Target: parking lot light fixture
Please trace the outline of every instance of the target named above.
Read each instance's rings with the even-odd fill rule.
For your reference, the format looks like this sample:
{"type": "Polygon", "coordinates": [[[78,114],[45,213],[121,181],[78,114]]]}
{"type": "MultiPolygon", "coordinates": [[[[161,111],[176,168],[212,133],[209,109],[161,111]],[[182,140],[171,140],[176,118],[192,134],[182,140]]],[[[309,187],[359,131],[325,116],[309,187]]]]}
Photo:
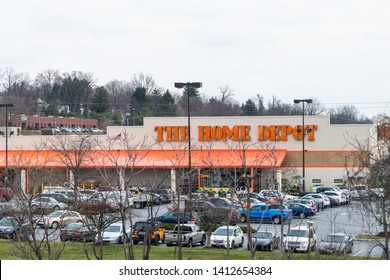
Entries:
{"type": "Polygon", "coordinates": [[[5,161],[5,167],[3,176],[4,178],[4,187],[8,187],[8,109],[9,107],[13,107],[15,105],[8,103],[4,104],[0,104],[0,107],[4,107],[6,108],[5,121],[5,137],[6,143],[5,150],[6,154],[5,161]]]}
{"type": "MultiPolygon", "coordinates": [[[[174,84],[175,88],[183,89],[181,88],[187,87],[187,119],[188,125],[187,129],[188,133],[188,164],[189,172],[191,172],[191,167],[192,169],[191,162],[191,136],[190,109],[190,88],[201,88],[203,83],[199,82],[175,82],[174,84]]],[[[190,184],[190,180],[189,183],[189,187],[191,188],[190,184]]]]}
{"type": "Polygon", "coordinates": [[[302,136],[302,191],[305,191],[305,179],[306,181],[305,174],[305,120],[304,122],[305,114],[305,103],[309,104],[312,103],[312,99],[294,99],[294,104],[297,104],[302,103],[302,132],[301,130],[302,136]]]}

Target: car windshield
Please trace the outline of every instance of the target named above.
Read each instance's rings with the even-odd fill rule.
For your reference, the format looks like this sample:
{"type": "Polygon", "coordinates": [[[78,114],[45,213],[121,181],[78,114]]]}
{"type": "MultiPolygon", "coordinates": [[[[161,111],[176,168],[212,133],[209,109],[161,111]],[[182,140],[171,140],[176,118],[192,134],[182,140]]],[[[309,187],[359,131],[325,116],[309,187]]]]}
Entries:
{"type": "Polygon", "coordinates": [[[220,236],[229,236],[227,235],[231,236],[233,233],[233,229],[229,229],[229,230],[226,228],[219,228],[212,234],[220,236]]]}
{"type": "Polygon", "coordinates": [[[47,216],[51,218],[56,218],[61,216],[62,212],[55,211],[51,213],[47,216]]]}
{"type": "Polygon", "coordinates": [[[288,232],[287,236],[298,237],[308,237],[309,235],[309,231],[305,230],[296,230],[292,229],[288,232]]]}
{"type": "Polygon", "coordinates": [[[264,239],[270,239],[272,238],[272,234],[268,232],[257,232],[255,236],[255,238],[264,239]]]}
{"type": "Polygon", "coordinates": [[[340,243],[344,240],[344,236],[336,235],[329,235],[323,240],[326,242],[336,243],[340,243]]]}
{"type": "Polygon", "coordinates": [[[0,226],[12,226],[13,222],[12,219],[8,218],[4,218],[0,220],[0,226]]]}
{"type": "Polygon", "coordinates": [[[120,232],[120,226],[116,226],[112,225],[110,226],[109,226],[103,231],[108,232],[120,232]]]}
{"type": "Polygon", "coordinates": [[[83,225],[82,223],[72,223],[74,224],[70,224],[66,226],[66,229],[74,230],[75,229],[80,229],[84,226],[83,225]]]}

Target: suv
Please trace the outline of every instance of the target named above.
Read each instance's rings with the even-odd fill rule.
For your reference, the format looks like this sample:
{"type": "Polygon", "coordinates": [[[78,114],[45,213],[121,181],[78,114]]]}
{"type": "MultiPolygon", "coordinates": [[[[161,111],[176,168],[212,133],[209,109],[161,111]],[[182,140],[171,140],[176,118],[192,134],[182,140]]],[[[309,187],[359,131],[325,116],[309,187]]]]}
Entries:
{"type": "Polygon", "coordinates": [[[132,235],[133,244],[136,245],[140,242],[144,242],[145,235],[148,234],[149,237],[152,243],[156,244],[154,245],[159,245],[160,239],[162,243],[164,243],[165,237],[165,231],[160,222],[152,221],[139,221],[134,224],[133,237],[132,235]]]}
{"type": "Polygon", "coordinates": [[[292,251],[309,252],[315,249],[316,245],[316,233],[312,223],[308,223],[308,225],[299,225],[289,229],[288,233],[284,235],[284,245],[286,251],[292,251]]]}

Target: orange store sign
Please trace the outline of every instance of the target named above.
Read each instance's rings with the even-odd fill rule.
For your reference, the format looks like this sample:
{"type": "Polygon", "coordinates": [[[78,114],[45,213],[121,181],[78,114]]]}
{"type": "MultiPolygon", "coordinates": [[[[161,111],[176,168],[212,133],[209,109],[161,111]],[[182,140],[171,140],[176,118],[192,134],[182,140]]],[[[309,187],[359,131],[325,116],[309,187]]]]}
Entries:
{"type": "MultiPolygon", "coordinates": [[[[317,129],[317,125],[305,125],[304,129],[302,129],[302,125],[293,126],[287,125],[273,125],[267,126],[261,125],[257,127],[257,141],[286,141],[291,137],[300,142],[306,134],[308,141],[315,141],[315,132],[317,129]]],[[[229,140],[236,141],[252,141],[250,133],[251,129],[251,126],[245,125],[236,125],[234,126],[198,126],[198,141],[225,141],[229,140]]],[[[157,134],[157,140],[170,142],[174,141],[179,142],[188,140],[188,130],[187,126],[155,126],[154,130],[157,134]]]]}

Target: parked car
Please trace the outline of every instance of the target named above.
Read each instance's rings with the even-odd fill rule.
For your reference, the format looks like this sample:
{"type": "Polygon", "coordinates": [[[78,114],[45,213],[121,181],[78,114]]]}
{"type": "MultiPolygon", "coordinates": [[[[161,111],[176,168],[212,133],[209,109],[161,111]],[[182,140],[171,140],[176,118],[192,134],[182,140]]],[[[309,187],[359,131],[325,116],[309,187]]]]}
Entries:
{"type": "Polygon", "coordinates": [[[42,228],[48,227],[52,228],[56,228],[63,227],[71,223],[77,222],[82,223],[86,221],[86,217],[75,211],[67,210],[59,210],[51,213],[47,215],[43,216],[37,220],[37,225],[41,227],[42,228]]]}
{"type": "Polygon", "coordinates": [[[110,213],[116,212],[120,210],[120,207],[116,204],[114,204],[110,202],[102,200],[102,199],[91,198],[86,200],[78,202],[77,207],[80,211],[105,213],[106,212],[112,212],[110,213]]]}
{"type": "Polygon", "coordinates": [[[311,224],[306,225],[300,225],[293,227],[289,229],[286,235],[284,235],[284,240],[285,250],[288,251],[311,252],[310,251],[315,249],[316,243],[316,232],[314,228],[311,224]]]}
{"type": "Polygon", "coordinates": [[[61,193],[40,193],[42,194],[37,194],[34,198],[52,197],[53,198],[57,200],[59,202],[60,202],[70,205],[68,204],[73,204],[75,200],[74,201],[74,196],[71,197],[61,193]]]}
{"type": "Polygon", "coordinates": [[[355,185],[357,186],[353,186],[350,188],[350,192],[352,199],[364,199],[369,198],[370,194],[368,186],[364,185],[355,185]]]}
{"type": "Polygon", "coordinates": [[[34,212],[38,210],[52,210],[56,211],[62,209],[66,209],[68,208],[68,204],[64,203],[58,201],[52,197],[40,197],[32,199],[31,204],[31,210],[34,212]]]}
{"type": "Polygon", "coordinates": [[[15,239],[18,237],[26,236],[28,232],[29,228],[29,224],[27,221],[23,220],[19,220],[9,216],[5,217],[0,220],[0,237],[2,238],[15,239]]]}
{"type": "Polygon", "coordinates": [[[317,208],[316,203],[313,199],[305,198],[299,198],[295,199],[292,199],[285,203],[296,203],[303,204],[310,208],[312,208],[313,212],[315,212],[317,208]]]}
{"type": "Polygon", "coordinates": [[[299,203],[289,202],[284,204],[286,206],[293,211],[292,212],[293,216],[295,216],[301,218],[301,219],[316,215],[315,214],[315,210],[307,205],[299,203]]]}
{"type": "Polygon", "coordinates": [[[325,238],[321,240],[321,243],[319,247],[319,253],[322,254],[338,254],[345,255],[348,253],[352,253],[352,250],[354,238],[351,236],[347,234],[343,233],[329,233],[325,238]]]}
{"type": "Polygon", "coordinates": [[[95,227],[91,226],[84,225],[83,223],[77,222],[75,223],[71,223],[67,225],[62,229],[60,231],[60,240],[64,242],[70,240],[70,241],[85,242],[93,242],[97,233],[97,229],[95,227]]]}
{"type": "Polygon", "coordinates": [[[165,241],[165,230],[162,226],[161,222],[155,221],[139,221],[134,224],[133,229],[132,240],[134,245],[136,245],[140,242],[144,242],[146,234],[147,235],[148,235],[152,243],[158,246],[161,240],[162,243],[166,242],[165,241]]]}
{"type": "Polygon", "coordinates": [[[241,215],[240,213],[241,205],[236,205],[231,201],[226,198],[211,198],[207,200],[212,203],[216,208],[221,210],[215,210],[219,213],[225,213],[224,217],[227,217],[226,222],[228,222],[233,225],[239,222],[240,222],[241,215]]]}
{"type": "Polygon", "coordinates": [[[332,198],[339,202],[339,205],[343,205],[347,203],[345,195],[342,194],[342,193],[335,191],[326,191],[322,193],[326,195],[327,195],[327,196],[332,198]]]}
{"type": "Polygon", "coordinates": [[[105,228],[101,234],[101,240],[99,240],[99,237],[98,233],[95,237],[95,243],[112,243],[119,244],[123,243],[125,233],[127,236],[128,240],[131,240],[131,229],[130,225],[126,224],[124,228],[122,222],[116,222],[109,225],[105,228]]]}
{"type": "MultiPolygon", "coordinates": [[[[280,236],[277,235],[275,231],[260,231],[260,230],[253,234],[252,238],[252,243],[254,247],[257,250],[265,250],[270,251],[270,252],[279,247],[280,240],[280,236]]],[[[250,249],[249,244],[248,242],[247,248],[250,249]]]]}
{"type": "MultiPolygon", "coordinates": [[[[180,216],[178,215],[178,211],[174,210],[172,211],[168,211],[161,215],[154,218],[155,221],[159,221],[163,223],[169,223],[178,224],[179,222],[179,216],[180,218],[180,223],[191,223],[189,222],[199,223],[199,218],[197,214],[193,211],[190,211],[180,210],[180,216]]],[[[152,219],[148,220],[151,221],[152,219]]]]}
{"type": "MultiPolygon", "coordinates": [[[[251,192],[250,194],[249,192],[249,197],[252,198],[254,198],[258,200],[263,203],[268,202],[268,199],[261,195],[261,194],[253,192],[251,192]]],[[[237,195],[240,199],[245,200],[248,195],[246,194],[248,193],[240,193],[237,195]]]]}
{"type": "Polygon", "coordinates": [[[301,197],[302,198],[307,199],[305,198],[312,199],[315,201],[319,208],[316,209],[322,209],[327,207],[331,205],[330,204],[329,198],[322,193],[308,193],[301,197]]]}
{"type": "Polygon", "coordinates": [[[211,242],[211,246],[234,249],[237,246],[242,247],[244,243],[244,236],[243,232],[241,228],[237,226],[223,226],[219,227],[212,233],[210,238],[211,242]]]}
{"type": "Polygon", "coordinates": [[[181,244],[184,246],[191,247],[195,244],[199,243],[200,245],[204,246],[206,242],[206,233],[202,230],[197,225],[193,224],[183,224],[179,225],[176,225],[173,231],[167,231],[165,236],[166,240],[167,246],[170,246],[178,244],[178,240],[179,230],[181,233],[181,244]]]}
{"type": "Polygon", "coordinates": [[[163,203],[169,203],[173,201],[175,197],[175,193],[169,188],[157,188],[153,190],[155,191],[154,192],[160,195],[163,199],[163,203]]]}
{"type": "Polygon", "coordinates": [[[271,203],[275,203],[279,200],[281,199],[286,202],[286,201],[297,198],[297,197],[292,195],[286,194],[278,190],[262,190],[258,193],[264,197],[270,200],[272,199],[271,203]]]}
{"type": "Polygon", "coordinates": [[[14,196],[15,195],[14,191],[10,188],[6,187],[0,187],[0,202],[7,201],[11,200],[14,196]]]}
{"type": "Polygon", "coordinates": [[[338,198],[333,197],[331,196],[327,196],[327,195],[323,193],[323,195],[324,195],[328,198],[330,203],[330,207],[338,206],[342,205],[341,204],[338,198]]]}
{"type": "MultiPolygon", "coordinates": [[[[292,218],[292,210],[287,208],[286,206],[282,206],[278,204],[270,204],[262,203],[252,206],[249,210],[249,219],[255,221],[266,221],[271,222],[275,224],[280,224],[284,221],[291,220],[292,218]],[[282,211],[281,211],[280,207],[283,207],[282,211]]],[[[241,221],[242,223],[246,222],[247,218],[247,209],[240,210],[241,216],[241,221]]]]}

